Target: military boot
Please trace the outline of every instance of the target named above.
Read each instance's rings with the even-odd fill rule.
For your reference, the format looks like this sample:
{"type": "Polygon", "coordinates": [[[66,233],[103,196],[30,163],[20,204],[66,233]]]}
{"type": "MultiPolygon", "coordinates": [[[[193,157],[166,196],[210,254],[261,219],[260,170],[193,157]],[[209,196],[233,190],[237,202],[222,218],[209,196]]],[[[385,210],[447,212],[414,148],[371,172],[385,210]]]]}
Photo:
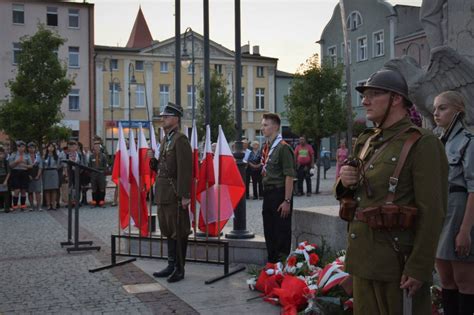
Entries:
{"type": "Polygon", "coordinates": [[[180,248],[177,250],[180,250],[180,257],[177,257],[177,262],[174,269],[173,273],[168,277],[167,282],[172,283],[177,282],[183,279],[184,279],[185,272],[184,268],[186,256],[187,248],[187,237],[184,239],[180,240],[180,248]]]}
{"type": "Polygon", "coordinates": [[[176,240],[172,240],[168,239],[167,241],[168,261],[168,266],[166,267],[162,270],[158,272],[153,273],[154,278],[155,277],[167,277],[171,275],[175,269],[176,263],[176,240]]]}

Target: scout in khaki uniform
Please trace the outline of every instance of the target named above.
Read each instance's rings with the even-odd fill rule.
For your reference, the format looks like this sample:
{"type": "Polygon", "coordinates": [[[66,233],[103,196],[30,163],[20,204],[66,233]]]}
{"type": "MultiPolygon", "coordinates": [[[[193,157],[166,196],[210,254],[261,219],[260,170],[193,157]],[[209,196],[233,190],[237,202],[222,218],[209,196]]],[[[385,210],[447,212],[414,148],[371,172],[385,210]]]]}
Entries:
{"type": "Polygon", "coordinates": [[[183,111],[181,106],[169,103],[160,115],[163,121],[163,125],[166,135],[161,143],[159,160],[153,159],[150,165],[157,172],[155,197],[158,207],[158,215],[160,230],[163,236],[167,237],[168,262],[168,266],[164,269],[153,274],[156,277],[168,277],[167,282],[176,282],[184,279],[184,269],[188,236],[191,233],[188,206],[190,202],[190,194],[192,170],[192,153],[190,144],[188,139],[183,133],[179,132],[180,119],[183,115],[183,111]]]}
{"type": "Polygon", "coordinates": [[[268,256],[268,262],[275,263],[290,253],[291,241],[291,224],[292,208],[293,180],[296,174],[294,155],[292,148],[284,141],[279,133],[280,127],[280,119],[277,114],[269,113],[263,115],[261,131],[267,140],[262,152],[262,159],[263,167],[262,171],[264,192],[264,197],[262,209],[264,233],[268,256]]]}
{"type": "Polygon", "coordinates": [[[431,132],[413,125],[407,116],[407,111],[412,105],[407,96],[408,89],[405,79],[396,70],[382,69],[372,75],[364,85],[356,88],[361,95],[367,118],[377,127],[368,129],[360,135],[354,146],[353,159],[342,166],[340,178],[336,184],[336,196],[341,202],[340,216],[348,222],[348,246],[346,258],[346,270],[353,276],[354,314],[382,315],[387,314],[431,314],[430,287],[437,245],[447,204],[447,161],[442,144],[431,132]]]}

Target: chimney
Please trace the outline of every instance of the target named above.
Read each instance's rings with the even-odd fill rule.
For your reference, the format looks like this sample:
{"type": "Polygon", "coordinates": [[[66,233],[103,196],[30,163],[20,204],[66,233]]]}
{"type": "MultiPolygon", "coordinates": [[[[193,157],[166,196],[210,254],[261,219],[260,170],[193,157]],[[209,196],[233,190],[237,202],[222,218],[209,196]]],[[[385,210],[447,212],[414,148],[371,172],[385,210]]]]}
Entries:
{"type": "Polygon", "coordinates": [[[241,53],[244,54],[250,54],[250,45],[248,44],[244,45],[241,48],[241,53]]]}
{"type": "Polygon", "coordinates": [[[259,47],[260,46],[256,45],[254,46],[253,47],[253,55],[255,55],[260,56],[259,47]]]}

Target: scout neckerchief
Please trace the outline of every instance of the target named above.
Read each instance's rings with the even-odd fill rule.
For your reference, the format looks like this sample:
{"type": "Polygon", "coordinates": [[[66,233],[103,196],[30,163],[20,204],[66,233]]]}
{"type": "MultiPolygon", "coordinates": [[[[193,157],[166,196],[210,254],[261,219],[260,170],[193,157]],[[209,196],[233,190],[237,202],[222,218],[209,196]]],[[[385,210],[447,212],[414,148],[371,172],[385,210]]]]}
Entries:
{"type": "Polygon", "coordinates": [[[280,133],[278,135],[273,142],[271,146],[270,150],[268,150],[269,143],[267,142],[265,145],[263,150],[262,151],[262,158],[263,162],[262,171],[262,175],[265,176],[266,174],[266,168],[268,161],[277,145],[283,140],[283,139],[280,133]]]}

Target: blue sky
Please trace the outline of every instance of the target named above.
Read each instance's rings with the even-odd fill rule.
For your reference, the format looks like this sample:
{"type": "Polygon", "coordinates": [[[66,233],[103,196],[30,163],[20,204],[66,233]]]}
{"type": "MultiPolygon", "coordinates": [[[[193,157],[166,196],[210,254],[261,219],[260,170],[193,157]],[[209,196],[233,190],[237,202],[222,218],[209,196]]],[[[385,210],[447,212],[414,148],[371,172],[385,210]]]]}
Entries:
{"type": "MultiPolygon", "coordinates": [[[[242,44],[259,45],[261,55],[279,58],[278,69],[289,72],[295,72],[298,66],[314,53],[319,52],[319,45],[315,43],[319,38],[324,27],[330,18],[338,0],[241,0],[242,44]]],[[[92,1],[95,5],[95,43],[99,45],[124,46],[127,42],[133,24],[140,4],[154,39],[160,41],[174,36],[174,0],[96,0],[92,1]]],[[[210,38],[234,51],[234,0],[210,0],[210,38]]],[[[181,0],[181,26],[182,32],[189,26],[198,33],[203,33],[203,19],[202,0],[181,0]]],[[[421,0],[401,0],[388,2],[396,4],[421,5],[421,0]]]]}

